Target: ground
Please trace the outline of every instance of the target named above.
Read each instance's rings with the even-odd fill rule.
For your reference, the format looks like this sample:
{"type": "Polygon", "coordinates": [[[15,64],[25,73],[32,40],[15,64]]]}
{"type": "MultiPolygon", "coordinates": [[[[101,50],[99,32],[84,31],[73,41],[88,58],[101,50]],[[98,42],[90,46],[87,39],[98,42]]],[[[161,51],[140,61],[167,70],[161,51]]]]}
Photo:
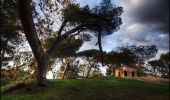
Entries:
{"type": "Polygon", "coordinates": [[[132,79],[142,81],[153,83],[161,83],[159,84],[166,83],[164,84],[168,83],[167,84],[169,83],[169,79],[157,77],[147,76],[149,77],[139,77],[129,78],[132,79]]]}
{"type": "Polygon", "coordinates": [[[91,79],[87,79],[77,80],[71,79],[73,80],[50,80],[52,84],[46,88],[37,88],[34,82],[28,83],[26,88],[20,89],[13,92],[1,96],[1,100],[169,100],[169,84],[162,82],[164,83],[156,83],[131,79],[121,78],[93,78],[91,79]]]}

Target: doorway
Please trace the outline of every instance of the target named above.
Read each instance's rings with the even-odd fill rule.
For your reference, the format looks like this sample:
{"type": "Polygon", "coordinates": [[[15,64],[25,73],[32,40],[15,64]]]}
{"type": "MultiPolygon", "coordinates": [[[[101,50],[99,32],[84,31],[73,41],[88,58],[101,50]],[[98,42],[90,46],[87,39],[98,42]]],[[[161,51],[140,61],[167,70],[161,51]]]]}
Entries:
{"type": "Polygon", "coordinates": [[[127,77],[127,71],[124,71],[124,76],[127,77]]]}
{"type": "Polygon", "coordinates": [[[132,77],[136,76],[135,75],[134,71],[132,71],[132,77]]]}
{"type": "Polygon", "coordinates": [[[120,77],[121,76],[120,73],[120,71],[118,75],[120,77]]]}

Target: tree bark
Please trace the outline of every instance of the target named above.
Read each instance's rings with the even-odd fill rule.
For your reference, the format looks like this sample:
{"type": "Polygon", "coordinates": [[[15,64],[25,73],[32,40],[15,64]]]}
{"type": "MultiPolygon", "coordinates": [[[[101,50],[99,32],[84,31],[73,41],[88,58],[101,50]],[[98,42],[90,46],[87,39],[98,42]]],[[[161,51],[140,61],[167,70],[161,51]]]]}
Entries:
{"type": "Polygon", "coordinates": [[[102,35],[101,30],[99,30],[98,37],[98,42],[99,48],[101,55],[101,61],[103,67],[104,65],[103,56],[103,52],[101,40],[102,35]]]}
{"type": "Polygon", "coordinates": [[[92,68],[92,66],[90,65],[87,73],[86,78],[88,78],[91,70],[92,68]]]}
{"type": "Polygon", "coordinates": [[[4,58],[5,52],[1,47],[0,54],[1,52],[0,59],[0,68],[2,69],[4,58]]]}
{"type": "Polygon", "coordinates": [[[64,79],[65,75],[66,75],[69,65],[69,63],[67,63],[67,64],[62,75],[62,78],[60,79],[64,79]]]}
{"type": "Polygon", "coordinates": [[[19,12],[19,14],[21,19],[22,27],[23,25],[25,35],[32,50],[36,60],[38,64],[38,71],[37,80],[39,85],[44,85],[44,83],[46,79],[46,69],[44,69],[48,66],[49,58],[45,53],[43,49],[40,41],[37,34],[33,20],[32,13],[31,0],[17,0],[17,5],[19,12]]]}

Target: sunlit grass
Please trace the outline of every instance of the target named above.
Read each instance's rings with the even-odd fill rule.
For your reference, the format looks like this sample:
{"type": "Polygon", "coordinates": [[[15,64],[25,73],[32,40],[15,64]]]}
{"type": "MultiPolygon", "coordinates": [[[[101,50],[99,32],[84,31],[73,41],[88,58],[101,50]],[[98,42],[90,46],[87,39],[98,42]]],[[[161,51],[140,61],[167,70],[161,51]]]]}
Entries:
{"type": "Polygon", "coordinates": [[[167,84],[156,84],[139,81],[133,80],[129,80],[121,78],[96,78],[94,79],[70,80],[50,80],[52,84],[46,88],[37,88],[35,83],[36,82],[27,84],[27,89],[23,90],[14,91],[13,93],[5,94],[7,95],[2,95],[1,98],[3,100],[152,100],[150,99],[157,100],[169,100],[169,85],[167,84]]]}

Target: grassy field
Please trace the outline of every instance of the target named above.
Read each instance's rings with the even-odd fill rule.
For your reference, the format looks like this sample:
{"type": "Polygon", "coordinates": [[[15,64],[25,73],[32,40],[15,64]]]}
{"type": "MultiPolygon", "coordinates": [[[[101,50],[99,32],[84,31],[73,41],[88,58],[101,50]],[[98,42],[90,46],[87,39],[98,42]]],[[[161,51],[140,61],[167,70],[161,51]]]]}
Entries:
{"type": "Polygon", "coordinates": [[[29,83],[26,88],[17,90],[11,93],[5,94],[6,95],[1,95],[1,100],[169,100],[169,85],[167,84],[157,84],[140,81],[123,79],[124,78],[97,78],[93,79],[75,80],[51,80],[52,84],[46,88],[37,88],[35,83],[29,83]]]}

